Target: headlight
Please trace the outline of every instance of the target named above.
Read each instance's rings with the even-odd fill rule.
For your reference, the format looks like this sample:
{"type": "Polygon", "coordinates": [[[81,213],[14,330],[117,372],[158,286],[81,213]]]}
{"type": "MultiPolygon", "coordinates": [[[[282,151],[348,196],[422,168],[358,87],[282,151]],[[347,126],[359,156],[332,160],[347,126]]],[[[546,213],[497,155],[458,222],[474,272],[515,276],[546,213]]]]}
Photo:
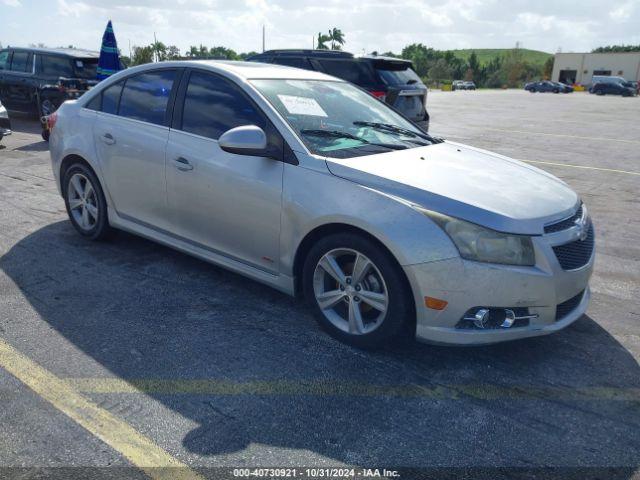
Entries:
{"type": "Polygon", "coordinates": [[[419,211],[434,220],[447,234],[455,244],[462,258],[480,262],[514,265],[531,266],[535,265],[535,256],[531,238],[527,236],[506,234],[485,228],[475,224],[424,209],[418,207],[419,211]]]}

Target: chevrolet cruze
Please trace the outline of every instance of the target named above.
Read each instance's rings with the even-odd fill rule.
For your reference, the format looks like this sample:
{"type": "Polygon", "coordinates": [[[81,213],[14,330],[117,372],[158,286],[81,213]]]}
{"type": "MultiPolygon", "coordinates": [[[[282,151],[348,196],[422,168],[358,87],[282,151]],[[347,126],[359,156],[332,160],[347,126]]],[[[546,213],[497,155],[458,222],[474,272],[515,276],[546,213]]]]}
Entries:
{"type": "Polygon", "coordinates": [[[149,64],[117,73],[77,100],[66,102],[50,120],[52,169],[73,226],[82,236],[99,241],[116,229],[129,231],[224,267],[290,294],[304,294],[322,326],[337,339],[361,347],[376,347],[408,331],[421,340],[449,344],[482,344],[548,334],[570,325],[584,313],[590,298],[588,283],[594,264],[594,230],[584,203],[564,182],[534,167],[507,157],[427,135],[391,108],[356,86],[318,72],[257,63],[193,61],[149,64]]]}

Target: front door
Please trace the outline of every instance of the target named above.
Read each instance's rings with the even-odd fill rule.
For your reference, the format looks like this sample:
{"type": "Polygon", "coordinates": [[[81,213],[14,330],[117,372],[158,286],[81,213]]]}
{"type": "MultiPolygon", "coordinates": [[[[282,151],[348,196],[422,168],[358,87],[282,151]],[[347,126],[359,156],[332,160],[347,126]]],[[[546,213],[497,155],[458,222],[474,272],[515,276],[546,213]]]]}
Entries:
{"type": "Polygon", "coordinates": [[[219,254],[274,274],[278,269],[283,162],[269,158],[232,154],[221,150],[217,140],[228,129],[243,125],[257,125],[266,130],[271,141],[282,147],[282,140],[256,105],[231,81],[212,73],[194,69],[190,74],[183,92],[176,102],[174,128],[170,130],[167,151],[167,193],[174,224],[180,229],[180,235],[215,253],[219,254]]]}

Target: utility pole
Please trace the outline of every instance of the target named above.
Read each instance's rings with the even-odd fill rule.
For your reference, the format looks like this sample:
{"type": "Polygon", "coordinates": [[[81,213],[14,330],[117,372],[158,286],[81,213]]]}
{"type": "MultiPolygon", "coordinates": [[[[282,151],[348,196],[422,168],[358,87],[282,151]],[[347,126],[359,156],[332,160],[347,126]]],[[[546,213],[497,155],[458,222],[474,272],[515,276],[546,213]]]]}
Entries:
{"type": "Polygon", "coordinates": [[[157,43],[156,32],[154,32],[154,56],[155,62],[158,62],[158,58],[156,48],[155,48],[157,43]]]}
{"type": "Polygon", "coordinates": [[[266,51],[265,50],[265,26],[263,23],[262,30],[262,52],[266,51]]]}

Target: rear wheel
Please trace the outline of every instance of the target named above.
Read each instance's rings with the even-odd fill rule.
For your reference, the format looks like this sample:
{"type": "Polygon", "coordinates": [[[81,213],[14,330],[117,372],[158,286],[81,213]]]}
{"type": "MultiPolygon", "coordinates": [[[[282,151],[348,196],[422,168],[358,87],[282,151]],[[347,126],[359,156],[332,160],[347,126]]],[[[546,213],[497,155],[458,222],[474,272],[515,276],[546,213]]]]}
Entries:
{"type": "Polygon", "coordinates": [[[401,333],[404,326],[409,325],[413,314],[412,297],[402,270],[390,255],[374,242],[364,236],[349,233],[328,236],[317,243],[307,255],[303,271],[303,282],[305,297],[312,307],[320,325],[333,336],[343,342],[361,348],[375,348],[391,341],[401,333]]]}
{"type": "Polygon", "coordinates": [[[92,240],[101,240],[107,238],[113,231],[108,222],[107,204],[99,181],[91,169],[82,163],[75,163],[66,170],[63,179],[63,194],[68,215],[74,227],[81,235],[92,240]]]}
{"type": "Polygon", "coordinates": [[[595,91],[594,89],[594,93],[597,95],[604,95],[604,91],[600,89],[596,89],[595,91]]]}

